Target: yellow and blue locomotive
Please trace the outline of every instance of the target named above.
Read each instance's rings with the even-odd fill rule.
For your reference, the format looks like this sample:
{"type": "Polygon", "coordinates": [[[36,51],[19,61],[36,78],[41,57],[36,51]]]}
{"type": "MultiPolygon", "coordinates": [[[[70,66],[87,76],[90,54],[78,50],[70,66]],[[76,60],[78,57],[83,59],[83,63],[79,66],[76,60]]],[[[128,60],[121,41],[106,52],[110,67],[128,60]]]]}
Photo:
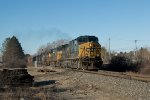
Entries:
{"type": "Polygon", "coordinates": [[[46,54],[44,62],[47,65],[55,66],[66,67],[76,68],[90,70],[98,70],[101,66],[103,62],[101,58],[101,46],[98,41],[98,38],[95,36],[81,36],[69,42],[68,44],[62,45],[56,48],[52,49],[47,53],[46,54]]]}

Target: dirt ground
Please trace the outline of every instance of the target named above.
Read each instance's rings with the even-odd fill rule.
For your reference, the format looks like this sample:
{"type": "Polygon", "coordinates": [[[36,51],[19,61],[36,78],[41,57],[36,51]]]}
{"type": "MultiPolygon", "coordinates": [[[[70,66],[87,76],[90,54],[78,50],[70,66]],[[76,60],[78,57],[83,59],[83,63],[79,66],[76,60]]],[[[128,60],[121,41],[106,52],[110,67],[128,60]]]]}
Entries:
{"type": "MultiPolygon", "coordinates": [[[[128,80],[122,80],[101,76],[95,76],[90,74],[80,73],[73,71],[70,69],[64,69],[55,67],[40,67],[36,68],[32,67],[28,67],[30,68],[27,68],[29,74],[33,76],[34,76],[34,83],[32,87],[24,88],[17,87],[13,88],[7,88],[9,87],[1,88],[0,91],[0,100],[143,100],[142,97],[144,95],[146,98],[145,94],[140,94],[142,96],[137,97],[138,98],[140,97],[140,99],[134,99],[134,95],[135,96],[140,93],[138,93],[132,92],[130,86],[137,86],[136,84],[130,85],[131,84],[133,83],[128,80]],[[130,92],[133,93],[133,98],[130,93],[130,92]],[[126,83],[126,81],[129,81],[130,84],[126,83]],[[121,94],[118,93],[122,92],[121,93],[121,94]],[[114,82],[112,81],[115,80],[114,82]]],[[[141,88],[143,88],[143,85],[141,85],[141,88]]],[[[146,99],[144,99],[144,100],[148,100],[146,99]]]]}
{"type": "MultiPolygon", "coordinates": [[[[108,92],[102,89],[100,89],[96,86],[92,84],[88,83],[81,82],[81,80],[79,76],[77,76],[77,77],[70,73],[69,74],[69,70],[62,69],[58,68],[46,67],[48,68],[42,68],[47,70],[43,71],[41,71],[41,68],[29,68],[28,71],[31,75],[35,76],[35,84],[37,81],[38,85],[38,89],[40,87],[54,88],[55,87],[52,94],[53,94],[53,99],[66,100],[125,100],[129,98],[126,98],[120,97],[116,95],[115,96],[112,92],[108,92]],[[47,71],[50,70],[52,71],[47,71]]],[[[39,93],[41,94],[35,94],[38,96],[44,95],[47,96],[43,93],[39,93]]]]}

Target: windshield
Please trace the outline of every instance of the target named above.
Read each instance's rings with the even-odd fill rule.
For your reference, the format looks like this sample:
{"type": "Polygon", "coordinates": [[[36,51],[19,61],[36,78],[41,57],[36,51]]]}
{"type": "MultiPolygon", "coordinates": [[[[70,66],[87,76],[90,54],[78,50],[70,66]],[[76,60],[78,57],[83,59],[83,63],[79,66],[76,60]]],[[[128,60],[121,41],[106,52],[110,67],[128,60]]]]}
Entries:
{"type": "Polygon", "coordinates": [[[78,38],[78,42],[98,42],[98,38],[94,36],[82,36],[78,38]]]}

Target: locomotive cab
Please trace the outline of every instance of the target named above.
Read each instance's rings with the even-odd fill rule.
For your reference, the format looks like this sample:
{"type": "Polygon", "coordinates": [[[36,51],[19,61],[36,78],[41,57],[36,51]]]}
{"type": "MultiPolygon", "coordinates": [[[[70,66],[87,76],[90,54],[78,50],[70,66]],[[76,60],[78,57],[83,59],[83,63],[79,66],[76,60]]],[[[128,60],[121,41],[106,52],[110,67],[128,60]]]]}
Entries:
{"type": "Polygon", "coordinates": [[[84,37],[80,37],[78,41],[79,45],[79,50],[78,57],[80,60],[82,68],[89,70],[96,70],[100,69],[101,66],[103,62],[102,63],[101,54],[101,46],[98,42],[98,38],[94,36],[82,36],[84,37]]]}

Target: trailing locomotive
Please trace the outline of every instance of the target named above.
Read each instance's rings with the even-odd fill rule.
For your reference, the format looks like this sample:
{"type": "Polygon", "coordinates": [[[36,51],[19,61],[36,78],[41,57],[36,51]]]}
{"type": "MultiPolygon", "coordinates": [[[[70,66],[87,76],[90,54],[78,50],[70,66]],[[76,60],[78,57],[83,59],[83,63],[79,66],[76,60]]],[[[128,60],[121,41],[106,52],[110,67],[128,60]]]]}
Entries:
{"type": "Polygon", "coordinates": [[[98,38],[95,36],[81,36],[69,42],[69,44],[62,45],[49,51],[50,52],[45,52],[44,55],[45,55],[44,58],[39,58],[42,63],[46,65],[54,66],[67,67],[76,68],[88,70],[98,70],[102,64],[103,62],[101,58],[101,46],[98,42],[98,38]]]}

